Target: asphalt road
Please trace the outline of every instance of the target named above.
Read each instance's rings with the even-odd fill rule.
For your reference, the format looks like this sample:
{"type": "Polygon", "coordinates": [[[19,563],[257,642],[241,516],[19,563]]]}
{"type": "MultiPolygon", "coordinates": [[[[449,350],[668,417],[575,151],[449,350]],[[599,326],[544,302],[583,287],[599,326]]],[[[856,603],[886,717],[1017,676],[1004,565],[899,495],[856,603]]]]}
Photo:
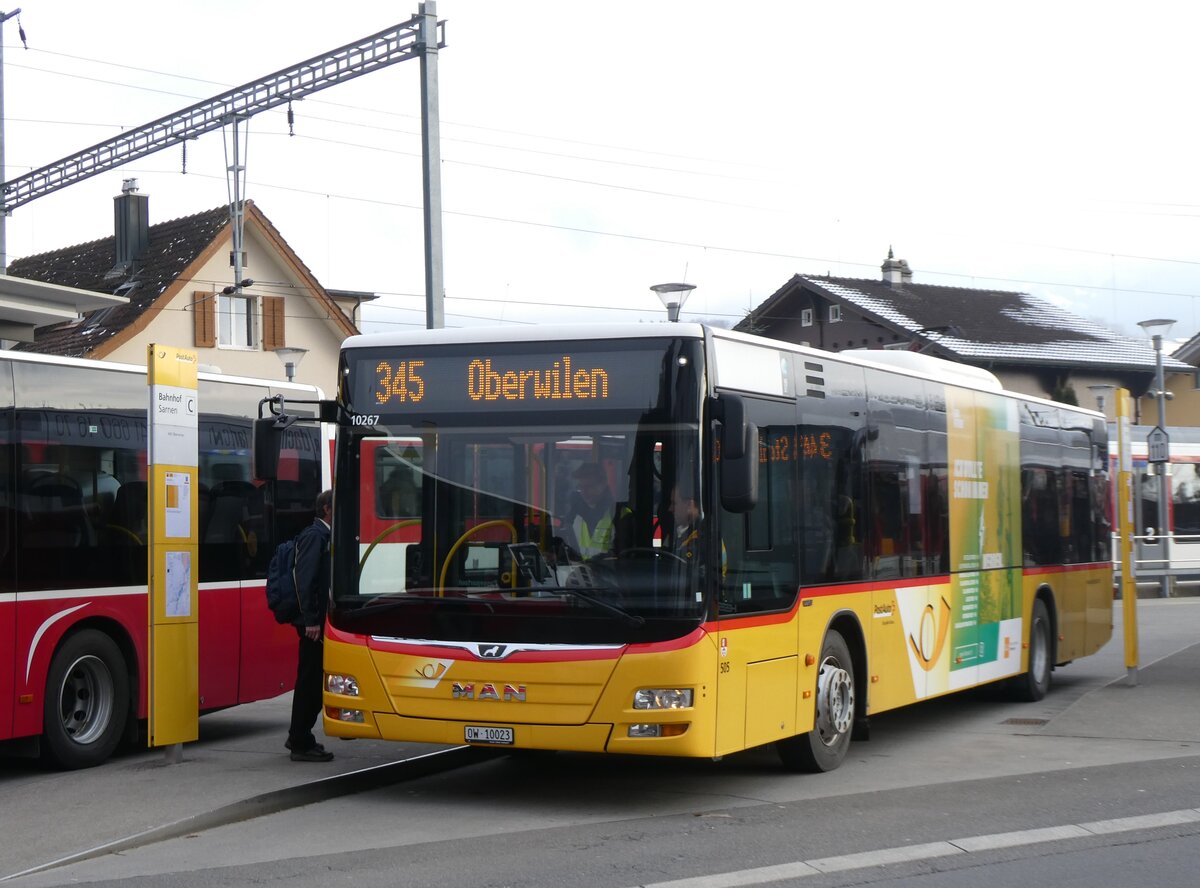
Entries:
{"type": "Polygon", "coordinates": [[[12,885],[220,886],[283,882],[290,885],[532,886],[707,888],[752,884],[924,886],[1006,884],[1193,886],[1200,861],[1200,610],[1200,598],[1141,602],[1139,609],[1141,660],[1137,687],[1127,686],[1120,632],[1102,652],[1056,672],[1052,693],[1040,703],[1016,705],[987,690],[924,704],[872,719],[872,740],[854,744],[843,768],[824,776],[783,773],[769,749],[752,751],[717,762],[565,755],[499,758],[440,774],[287,810],[13,879],[12,885]]]}

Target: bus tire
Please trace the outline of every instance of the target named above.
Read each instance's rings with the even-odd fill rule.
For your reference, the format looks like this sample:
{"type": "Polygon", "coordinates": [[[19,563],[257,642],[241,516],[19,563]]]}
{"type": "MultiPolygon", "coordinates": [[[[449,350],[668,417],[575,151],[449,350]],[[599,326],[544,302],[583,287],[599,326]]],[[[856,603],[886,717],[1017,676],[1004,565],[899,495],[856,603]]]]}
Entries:
{"type": "Polygon", "coordinates": [[[823,641],[819,663],[816,695],[814,728],[807,733],[776,742],[777,752],[783,765],[791,770],[810,772],[824,772],[833,770],[840,766],[847,753],[856,716],[856,689],[853,663],[848,645],[838,631],[830,630],[823,641]]]}
{"type": "Polygon", "coordinates": [[[43,718],[43,756],[59,768],[70,770],[94,766],[108,759],[121,741],[129,712],[129,682],[124,659],[116,643],[106,634],[94,629],[85,629],[68,637],[54,655],[47,679],[43,718]]]}
{"type": "Polygon", "coordinates": [[[1025,702],[1035,702],[1045,698],[1050,686],[1053,661],[1052,626],[1047,606],[1041,598],[1036,598],[1033,604],[1029,631],[1028,670],[1014,679],[1011,687],[1013,695],[1016,699],[1025,702]]]}

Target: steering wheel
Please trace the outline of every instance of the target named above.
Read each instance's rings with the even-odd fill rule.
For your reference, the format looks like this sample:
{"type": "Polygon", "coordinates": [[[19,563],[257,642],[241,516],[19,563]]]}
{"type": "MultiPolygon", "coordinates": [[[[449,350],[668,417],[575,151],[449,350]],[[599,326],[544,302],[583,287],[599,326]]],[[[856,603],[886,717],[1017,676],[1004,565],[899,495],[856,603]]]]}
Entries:
{"type": "Polygon", "coordinates": [[[686,559],[675,553],[660,548],[646,547],[637,547],[623,550],[618,555],[622,558],[632,556],[636,557],[669,558],[686,566],[690,563],[686,559]]]}

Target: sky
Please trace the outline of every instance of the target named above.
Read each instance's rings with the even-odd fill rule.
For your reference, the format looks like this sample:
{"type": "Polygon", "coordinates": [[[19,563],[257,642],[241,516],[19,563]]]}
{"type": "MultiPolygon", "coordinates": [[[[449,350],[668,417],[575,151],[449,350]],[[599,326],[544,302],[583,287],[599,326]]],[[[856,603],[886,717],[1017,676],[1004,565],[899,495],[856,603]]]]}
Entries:
{"type": "MultiPolygon", "coordinates": [[[[586,0],[437,0],[447,45],[438,53],[446,326],[664,320],[652,284],[694,283],[681,318],[734,324],[797,273],[877,278],[889,247],[912,267],[916,283],[1027,291],[1129,336],[1141,336],[1137,320],[1177,318],[1171,338],[1185,340],[1200,330],[1200,185],[1197,174],[1200,3],[856,2],[649,0],[626,5],[586,0]]],[[[62,0],[24,0],[21,13],[3,25],[5,179],[11,179],[200,101],[406,21],[418,12],[418,0],[315,3],[308,0],[122,0],[109,4],[62,0]]],[[[327,89],[294,104],[294,136],[282,108],[256,115],[248,124],[246,191],[325,287],[379,293],[365,316],[367,332],[425,327],[420,140],[420,64],[415,58],[327,89]]],[[[228,203],[229,134],[213,132],[188,145],[186,162],[176,146],[17,207],[6,223],[9,260],[112,235],[112,200],[125,178],[137,178],[154,224],[228,203]]]]}

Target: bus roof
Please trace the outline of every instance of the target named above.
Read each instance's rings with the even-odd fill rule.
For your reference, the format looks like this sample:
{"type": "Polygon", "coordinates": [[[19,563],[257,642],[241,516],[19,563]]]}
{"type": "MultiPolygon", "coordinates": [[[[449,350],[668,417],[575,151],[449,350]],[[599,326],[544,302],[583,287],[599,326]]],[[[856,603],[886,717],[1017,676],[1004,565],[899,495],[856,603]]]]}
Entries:
{"type": "Polygon", "coordinates": [[[345,339],[343,349],[441,344],[470,344],[504,342],[527,342],[616,339],[661,338],[665,337],[703,339],[705,328],[702,324],[661,322],[641,324],[573,324],[502,326],[484,326],[356,335],[345,339]]]}
{"type": "MultiPolygon", "coordinates": [[[[32,352],[19,352],[8,350],[0,350],[0,359],[15,362],[100,369],[145,375],[148,367],[142,365],[119,362],[43,354],[32,352]]],[[[324,399],[324,393],[320,387],[309,384],[269,378],[234,376],[212,369],[204,369],[205,365],[201,365],[198,374],[199,379],[242,384],[256,384],[281,389],[288,389],[307,395],[315,394],[318,399],[324,399]]]]}
{"type": "Polygon", "coordinates": [[[1005,389],[999,379],[988,370],[915,352],[859,349],[831,352],[809,346],[696,323],[664,323],[575,324],[486,326],[365,334],[349,337],[343,343],[343,349],[511,342],[540,342],[615,339],[660,339],[664,337],[696,339],[726,339],[826,360],[838,360],[859,366],[876,367],[905,375],[983,391],[1005,394],[1022,400],[1099,416],[1096,411],[1005,389]]]}

